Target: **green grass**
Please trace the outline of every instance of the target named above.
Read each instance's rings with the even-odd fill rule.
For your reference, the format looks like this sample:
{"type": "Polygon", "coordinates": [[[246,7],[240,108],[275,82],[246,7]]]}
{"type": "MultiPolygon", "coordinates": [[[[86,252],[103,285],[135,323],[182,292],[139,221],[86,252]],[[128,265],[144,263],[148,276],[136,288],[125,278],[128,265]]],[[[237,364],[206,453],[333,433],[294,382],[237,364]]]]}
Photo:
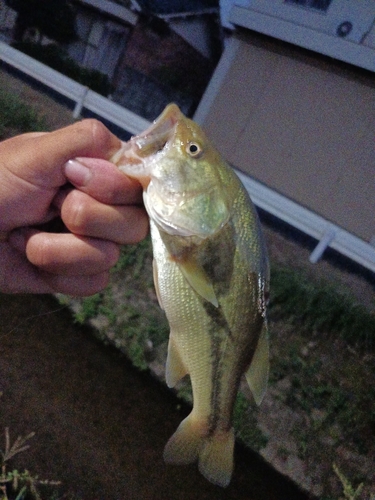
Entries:
{"type": "Polygon", "coordinates": [[[25,132],[39,131],[43,131],[47,130],[46,120],[38,115],[38,114],[33,108],[26,104],[17,96],[5,91],[0,90],[0,140],[25,132]]]}
{"type": "MultiPolygon", "coordinates": [[[[20,471],[11,467],[12,460],[18,455],[28,450],[30,439],[34,437],[35,433],[31,433],[25,437],[19,436],[12,444],[9,429],[6,428],[4,434],[5,445],[3,449],[0,449],[0,500],[43,500],[62,500],[57,488],[61,483],[58,481],[42,480],[28,470],[20,471]]],[[[79,500],[79,498],[74,496],[67,497],[64,495],[65,500],[79,500]]]]}
{"type": "Polygon", "coordinates": [[[333,468],[335,473],[339,479],[342,485],[343,489],[344,498],[348,500],[356,500],[360,498],[361,492],[363,488],[363,483],[360,483],[355,489],[353,486],[346,476],[345,476],[337,466],[336,464],[333,464],[333,468]]]}
{"type": "Polygon", "coordinates": [[[258,427],[256,414],[258,410],[241,392],[239,392],[236,399],[233,416],[234,427],[235,427],[237,436],[241,441],[254,450],[259,451],[267,445],[268,439],[258,427]]]}
{"type": "Polygon", "coordinates": [[[291,322],[302,330],[313,334],[318,332],[327,335],[337,334],[353,346],[359,346],[371,350],[375,350],[375,315],[349,295],[338,292],[333,284],[326,282],[318,282],[313,280],[301,271],[279,266],[273,266],[271,276],[271,293],[270,310],[271,314],[280,319],[291,322]]]}
{"type": "Polygon", "coordinates": [[[96,328],[99,338],[107,342],[109,337],[112,343],[128,356],[136,367],[142,370],[147,370],[150,359],[150,353],[168,340],[169,328],[167,321],[157,302],[153,287],[152,270],[152,256],[150,239],[148,238],[137,245],[128,245],[123,247],[119,261],[112,271],[112,279],[110,284],[104,292],[77,301],[76,311],[74,316],[76,321],[82,324],[90,320],[100,319],[103,326],[96,328]]]}
{"type": "MultiPolygon", "coordinates": [[[[287,376],[291,382],[290,388],[285,395],[285,403],[291,408],[305,414],[310,419],[308,434],[303,440],[300,435],[298,441],[302,444],[305,440],[307,449],[314,447],[318,434],[330,436],[338,445],[343,443],[362,454],[367,454],[372,443],[371,438],[375,429],[375,412],[370,409],[374,408],[375,394],[375,388],[367,383],[366,371],[360,367],[347,368],[327,366],[322,363],[322,351],[318,350],[315,355],[311,355],[305,358],[300,354],[299,346],[292,344],[287,346],[280,357],[274,359],[271,371],[273,377],[272,384],[287,376]]],[[[306,454],[301,452],[301,459],[306,454]]]]}

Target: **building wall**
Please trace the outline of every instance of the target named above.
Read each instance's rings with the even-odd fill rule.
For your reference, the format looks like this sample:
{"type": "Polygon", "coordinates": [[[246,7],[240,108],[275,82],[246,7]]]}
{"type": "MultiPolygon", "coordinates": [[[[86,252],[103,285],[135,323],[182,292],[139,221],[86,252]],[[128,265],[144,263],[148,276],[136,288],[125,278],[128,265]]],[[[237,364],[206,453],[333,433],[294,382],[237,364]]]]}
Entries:
{"type": "Polygon", "coordinates": [[[175,32],[163,21],[142,17],[129,36],[127,44],[115,73],[113,81],[114,87],[113,98],[122,105],[145,118],[152,121],[159,115],[167,104],[172,101],[177,103],[185,114],[191,115],[198,103],[208,83],[215,66],[179,35],[175,32]]]}
{"type": "Polygon", "coordinates": [[[123,63],[147,76],[164,81],[167,85],[174,86],[183,91],[187,91],[200,97],[204,90],[214,69],[213,64],[179,35],[170,28],[166,22],[160,20],[152,22],[146,18],[139,21],[132,33],[123,56],[123,63]]]}
{"type": "Polygon", "coordinates": [[[375,91],[373,77],[364,72],[357,72],[349,67],[275,41],[254,35],[244,33],[238,36],[239,48],[212,106],[203,124],[209,135],[231,164],[271,187],[365,240],[369,241],[375,234],[375,91]]]}
{"type": "Polygon", "coordinates": [[[76,28],[78,40],[67,47],[68,53],[73,59],[84,67],[97,70],[107,75],[111,81],[112,79],[128,39],[131,26],[106,17],[100,12],[77,5],[76,18],[76,28]]]}

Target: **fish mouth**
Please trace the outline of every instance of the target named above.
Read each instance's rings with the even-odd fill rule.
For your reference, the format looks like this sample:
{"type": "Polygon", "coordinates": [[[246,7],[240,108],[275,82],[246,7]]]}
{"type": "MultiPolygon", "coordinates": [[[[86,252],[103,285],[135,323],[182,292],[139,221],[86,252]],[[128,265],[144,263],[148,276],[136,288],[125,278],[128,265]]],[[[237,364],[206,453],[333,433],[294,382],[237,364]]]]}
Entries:
{"type": "Polygon", "coordinates": [[[140,134],[132,138],[129,142],[133,142],[139,156],[143,158],[161,151],[174,134],[177,122],[181,119],[182,115],[177,105],[173,104],[169,104],[158,118],[153,123],[150,127],[140,134]]]}
{"type": "Polygon", "coordinates": [[[110,160],[118,166],[120,170],[129,176],[138,179],[144,188],[148,186],[151,174],[149,165],[147,159],[152,156],[163,150],[167,143],[173,138],[177,124],[183,115],[176,104],[171,103],[167,106],[159,117],[154,121],[152,125],[140,134],[132,137],[128,142],[123,143],[120,149],[110,160]]]}

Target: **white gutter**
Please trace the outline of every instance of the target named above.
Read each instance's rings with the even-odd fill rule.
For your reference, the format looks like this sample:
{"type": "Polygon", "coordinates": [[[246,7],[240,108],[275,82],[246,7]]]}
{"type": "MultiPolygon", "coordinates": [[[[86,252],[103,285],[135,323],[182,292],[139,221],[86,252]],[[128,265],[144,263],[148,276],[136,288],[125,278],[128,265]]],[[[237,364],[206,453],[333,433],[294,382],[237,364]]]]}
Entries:
{"type": "Polygon", "coordinates": [[[218,8],[205,8],[207,9],[202,9],[195,11],[188,11],[164,14],[160,13],[155,13],[156,16],[162,19],[166,20],[178,18],[184,18],[188,17],[205,15],[212,14],[218,14],[219,11],[218,8]]]}

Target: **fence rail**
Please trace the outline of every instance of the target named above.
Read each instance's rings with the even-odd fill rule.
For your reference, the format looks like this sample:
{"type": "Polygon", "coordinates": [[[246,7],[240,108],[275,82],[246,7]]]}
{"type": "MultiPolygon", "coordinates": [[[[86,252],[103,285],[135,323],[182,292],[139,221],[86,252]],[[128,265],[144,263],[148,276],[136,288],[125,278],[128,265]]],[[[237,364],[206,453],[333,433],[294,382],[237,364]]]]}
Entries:
{"type": "MultiPolygon", "coordinates": [[[[315,213],[243,174],[237,172],[256,205],[292,226],[317,239],[319,243],[310,256],[310,261],[316,263],[328,246],[375,273],[375,250],[373,246],[315,213]]],[[[149,126],[150,122],[110,100],[13,48],[0,41],[0,59],[27,75],[52,89],[76,103],[73,112],[73,116],[78,117],[83,108],[87,109],[127,131],[133,134],[137,134],[149,126]]],[[[218,77],[217,73],[210,85],[218,85],[215,81],[218,77]]],[[[197,116],[198,120],[202,118],[198,110],[197,116]]],[[[205,104],[203,99],[203,109],[205,104]]]]}
{"type": "Polygon", "coordinates": [[[308,235],[318,240],[318,244],[310,255],[309,259],[311,263],[316,263],[321,257],[326,249],[330,247],[352,260],[375,273],[375,248],[370,244],[366,242],[317,214],[267,187],[239,171],[235,171],[243,183],[250,195],[255,205],[308,235]]]}
{"type": "Polygon", "coordinates": [[[146,128],[150,122],[106,98],[91,90],[87,87],[52,69],[40,62],[0,41],[0,59],[25,74],[38,81],[71,100],[76,103],[73,113],[74,118],[78,117],[83,108],[87,109],[107,120],[124,129],[132,134],[137,134],[146,128]]]}

